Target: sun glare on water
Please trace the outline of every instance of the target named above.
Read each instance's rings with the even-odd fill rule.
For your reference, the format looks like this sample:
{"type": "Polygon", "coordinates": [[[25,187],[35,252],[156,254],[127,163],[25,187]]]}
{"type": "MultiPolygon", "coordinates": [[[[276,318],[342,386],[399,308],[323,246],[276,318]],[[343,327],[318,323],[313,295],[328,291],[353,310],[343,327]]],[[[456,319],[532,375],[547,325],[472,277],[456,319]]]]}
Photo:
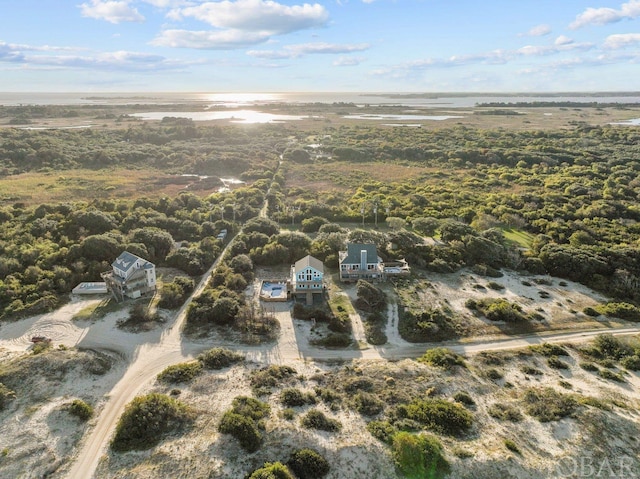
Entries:
{"type": "Polygon", "coordinates": [[[214,94],[207,94],[204,99],[209,102],[217,104],[224,104],[230,106],[239,106],[256,103],[265,102],[274,102],[282,99],[281,95],[266,93],[218,93],[214,94]]]}

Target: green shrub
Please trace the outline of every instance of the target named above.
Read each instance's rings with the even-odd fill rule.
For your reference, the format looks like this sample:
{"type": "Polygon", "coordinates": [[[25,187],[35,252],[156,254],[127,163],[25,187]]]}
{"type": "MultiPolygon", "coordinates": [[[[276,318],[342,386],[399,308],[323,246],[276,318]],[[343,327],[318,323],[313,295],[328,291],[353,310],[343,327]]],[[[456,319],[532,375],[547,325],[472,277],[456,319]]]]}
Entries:
{"type": "Polygon", "coordinates": [[[603,369],[598,372],[598,375],[604,379],[616,381],[614,382],[625,382],[625,380],[622,374],[613,372],[607,369],[603,369]]]}
{"type": "Polygon", "coordinates": [[[337,420],[329,418],[322,412],[316,409],[312,409],[303,416],[301,420],[301,424],[304,428],[322,430],[332,432],[338,431],[342,428],[342,424],[337,420]]]}
{"type": "Polygon", "coordinates": [[[299,479],[319,479],[327,475],[330,469],[330,463],[319,453],[313,449],[306,448],[302,449],[298,449],[292,453],[287,464],[297,477],[299,479]]]}
{"type": "Polygon", "coordinates": [[[583,313],[588,316],[593,317],[598,317],[600,314],[595,308],[591,307],[587,307],[583,309],[583,313]]]}
{"type": "Polygon", "coordinates": [[[206,351],[200,354],[197,358],[205,368],[217,370],[227,367],[244,360],[244,355],[227,349],[218,347],[206,351]]]}
{"type": "Polygon", "coordinates": [[[255,422],[268,416],[270,412],[270,408],[269,404],[254,398],[245,396],[237,396],[232,402],[232,412],[253,419],[255,422]]]}
{"type": "Polygon", "coordinates": [[[281,414],[282,418],[286,419],[287,420],[293,420],[295,417],[296,413],[294,409],[290,408],[286,408],[282,410],[281,414]]]}
{"type": "Polygon", "coordinates": [[[424,355],[417,360],[417,361],[441,368],[448,369],[458,366],[466,367],[464,359],[462,356],[446,348],[440,347],[427,350],[424,355]]]}
{"type": "Polygon", "coordinates": [[[475,301],[475,309],[491,321],[516,322],[525,321],[526,317],[523,313],[522,307],[516,303],[512,303],[502,298],[488,298],[475,301]]]}
{"type": "Polygon", "coordinates": [[[169,309],[174,309],[180,307],[195,287],[195,283],[193,279],[183,276],[178,276],[170,283],[163,283],[163,284],[160,290],[160,300],[157,307],[169,309]]]}
{"type": "Polygon", "coordinates": [[[0,383],[0,411],[3,410],[6,405],[9,401],[13,400],[17,397],[16,396],[15,392],[6,387],[4,384],[0,383]]]}
{"type": "Polygon", "coordinates": [[[249,417],[244,416],[228,410],[224,414],[218,427],[218,431],[224,434],[228,434],[233,436],[247,452],[255,452],[260,448],[262,441],[262,435],[258,429],[256,422],[249,417]]]}
{"type": "Polygon", "coordinates": [[[313,217],[302,220],[301,225],[301,232],[316,232],[324,225],[329,224],[329,222],[326,218],[318,216],[313,217]]]}
{"type": "Polygon", "coordinates": [[[356,307],[364,311],[370,312],[383,310],[386,306],[386,295],[380,288],[365,280],[358,280],[356,287],[357,291],[356,307]]]}
{"type": "Polygon", "coordinates": [[[494,380],[499,380],[503,378],[504,377],[502,372],[494,368],[490,368],[485,372],[485,376],[489,379],[494,380]]]}
{"type": "Polygon", "coordinates": [[[80,399],[76,399],[68,405],[68,410],[70,414],[75,416],[82,420],[82,421],[86,421],[91,418],[94,412],[93,408],[88,404],[80,399]]]}
{"type": "Polygon", "coordinates": [[[317,397],[321,399],[324,403],[329,404],[333,404],[337,402],[341,402],[343,398],[341,394],[334,390],[329,388],[317,387],[313,389],[317,397]]]}
{"type": "Polygon", "coordinates": [[[579,363],[579,365],[582,369],[586,371],[595,372],[599,371],[599,368],[594,363],[590,362],[583,362],[579,363]]]}
{"type": "Polygon", "coordinates": [[[50,341],[43,341],[33,345],[32,350],[32,354],[37,355],[45,352],[51,349],[52,347],[52,342],[50,341]]]}
{"type": "Polygon", "coordinates": [[[476,403],[470,395],[470,394],[464,391],[461,391],[454,394],[453,399],[457,402],[465,405],[470,407],[475,406],[476,403]]]}
{"type": "Polygon", "coordinates": [[[193,421],[195,415],[183,404],[167,395],[152,393],[147,395],[135,398],[125,409],[117,424],[115,434],[110,447],[117,452],[147,449],[157,444],[164,435],[179,429],[193,421]]]}
{"type": "Polygon", "coordinates": [[[369,344],[376,345],[382,345],[386,343],[388,339],[384,330],[386,319],[380,312],[375,312],[368,315],[364,324],[366,340],[369,344]]]}
{"type": "Polygon", "coordinates": [[[571,396],[560,393],[550,388],[546,388],[538,389],[530,388],[525,391],[523,398],[526,413],[542,422],[547,422],[554,421],[573,415],[579,403],[571,396]]]}
{"type": "Polygon", "coordinates": [[[514,406],[509,404],[497,403],[493,403],[488,409],[488,414],[492,417],[499,420],[506,421],[514,422],[518,422],[522,421],[523,417],[522,413],[514,406]]]}
{"type": "Polygon", "coordinates": [[[600,353],[603,358],[614,360],[619,360],[623,358],[634,354],[634,350],[629,345],[624,343],[619,339],[610,334],[599,334],[594,340],[594,348],[600,353]]]}
{"type": "Polygon", "coordinates": [[[256,470],[250,475],[248,479],[296,479],[286,466],[279,462],[273,463],[265,463],[263,467],[256,470]]]}
{"type": "Polygon", "coordinates": [[[187,362],[173,365],[167,367],[157,376],[157,380],[162,383],[169,384],[184,382],[189,382],[202,372],[202,364],[199,362],[187,362]]]}
{"type": "Polygon", "coordinates": [[[385,403],[374,394],[368,392],[362,391],[354,395],[353,402],[354,408],[361,414],[367,416],[375,416],[381,413],[384,409],[385,403]]]}
{"type": "Polygon", "coordinates": [[[575,397],[578,402],[582,405],[591,406],[606,411],[611,411],[612,409],[610,404],[600,399],[588,396],[582,396],[576,395],[575,397]]]}
{"type": "Polygon", "coordinates": [[[559,345],[554,344],[550,343],[541,343],[543,344],[530,346],[530,350],[531,350],[546,357],[561,356],[570,356],[566,349],[559,345]]]}
{"type": "Polygon", "coordinates": [[[462,435],[470,429],[473,423],[473,415],[466,409],[459,404],[440,399],[429,399],[415,399],[410,403],[405,405],[401,405],[396,408],[396,413],[399,418],[406,418],[416,421],[429,429],[439,433],[457,436],[462,435]]]}
{"type": "Polygon", "coordinates": [[[496,282],[491,281],[486,285],[491,289],[500,291],[505,289],[505,286],[496,282]]]}
{"type": "Polygon", "coordinates": [[[329,333],[326,337],[318,339],[313,340],[310,342],[314,345],[332,348],[345,348],[351,345],[352,341],[351,336],[346,334],[340,333],[329,333]]]}
{"type": "Polygon", "coordinates": [[[343,385],[344,391],[353,394],[359,391],[365,391],[369,392],[373,391],[375,386],[374,382],[370,379],[366,377],[358,377],[356,378],[348,379],[343,385]]]}
{"type": "Polygon", "coordinates": [[[269,392],[271,388],[279,386],[284,381],[290,378],[297,373],[295,369],[289,366],[273,365],[251,372],[250,383],[254,391],[259,391],[263,393],[269,392]]]}
{"type": "Polygon", "coordinates": [[[521,370],[524,374],[529,375],[543,375],[543,372],[537,368],[526,365],[522,365],[521,370]]]}
{"type": "Polygon", "coordinates": [[[595,310],[601,314],[607,316],[622,319],[636,322],[640,320],[640,308],[632,304],[623,302],[610,302],[603,305],[599,305],[595,307],[595,310]]]}
{"type": "Polygon", "coordinates": [[[290,407],[295,407],[302,406],[308,404],[313,404],[316,402],[315,397],[311,394],[302,392],[302,391],[296,388],[288,388],[281,391],[280,396],[280,400],[283,405],[290,407]]]}
{"type": "Polygon", "coordinates": [[[381,441],[388,444],[391,444],[393,437],[398,431],[396,427],[387,421],[372,421],[367,424],[367,429],[371,434],[372,436],[381,441]]]}
{"type": "Polygon", "coordinates": [[[392,455],[398,471],[405,477],[413,479],[427,478],[430,479],[438,479],[446,477],[450,470],[450,467],[443,455],[443,449],[441,444],[437,438],[433,436],[424,434],[413,434],[406,432],[400,432],[394,435],[392,443],[392,455]]]}
{"type": "Polygon", "coordinates": [[[640,369],[640,355],[636,354],[632,356],[628,356],[622,359],[621,364],[625,369],[632,371],[639,371],[640,369]]]}
{"type": "Polygon", "coordinates": [[[417,312],[406,310],[401,314],[398,327],[401,337],[407,341],[412,342],[424,342],[443,341],[459,337],[459,333],[454,326],[456,317],[453,312],[448,308],[442,309],[428,307],[417,312]]]}
{"type": "Polygon", "coordinates": [[[562,361],[557,357],[556,356],[552,356],[547,359],[547,363],[551,368],[558,369],[569,369],[569,365],[566,363],[562,361]]]}
{"type": "Polygon", "coordinates": [[[500,366],[504,364],[505,360],[503,356],[495,352],[485,351],[477,354],[476,358],[482,363],[486,365],[500,366]]]}
{"type": "Polygon", "coordinates": [[[519,448],[516,443],[512,440],[508,439],[505,439],[504,442],[506,448],[511,451],[517,454],[521,454],[521,452],[519,448]]]}
{"type": "Polygon", "coordinates": [[[350,333],[352,327],[350,318],[349,314],[345,311],[338,311],[337,313],[329,316],[328,329],[335,333],[350,333]]]}

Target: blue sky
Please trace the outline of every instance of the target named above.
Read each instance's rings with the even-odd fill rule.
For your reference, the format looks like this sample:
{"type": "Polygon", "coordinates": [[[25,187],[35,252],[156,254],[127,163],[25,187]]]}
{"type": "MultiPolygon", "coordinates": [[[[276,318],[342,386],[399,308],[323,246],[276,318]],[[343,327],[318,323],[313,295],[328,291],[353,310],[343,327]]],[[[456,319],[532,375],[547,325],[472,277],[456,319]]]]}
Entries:
{"type": "Polygon", "coordinates": [[[640,0],[617,1],[599,0],[323,0],[319,1],[289,0],[0,0],[0,91],[90,91],[284,92],[288,91],[427,92],[467,91],[478,92],[615,91],[640,89],[640,0]]]}

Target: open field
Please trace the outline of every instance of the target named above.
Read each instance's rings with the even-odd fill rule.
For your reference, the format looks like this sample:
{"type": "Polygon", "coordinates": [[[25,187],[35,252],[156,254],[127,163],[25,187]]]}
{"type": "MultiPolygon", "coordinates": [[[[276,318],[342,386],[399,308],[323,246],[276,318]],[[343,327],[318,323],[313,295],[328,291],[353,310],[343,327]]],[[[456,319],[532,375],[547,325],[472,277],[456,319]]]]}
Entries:
{"type": "Polygon", "coordinates": [[[43,172],[30,172],[1,178],[0,203],[23,203],[28,206],[49,203],[117,199],[134,199],[140,197],[158,198],[167,196],[172,198],[182,192],[189,192],[202,197],[215,193],[222,184],[219,180],[208,183],[192,176],[171,175],[151,168],[114,168],[90,170],[79,169],[43,172]]]}

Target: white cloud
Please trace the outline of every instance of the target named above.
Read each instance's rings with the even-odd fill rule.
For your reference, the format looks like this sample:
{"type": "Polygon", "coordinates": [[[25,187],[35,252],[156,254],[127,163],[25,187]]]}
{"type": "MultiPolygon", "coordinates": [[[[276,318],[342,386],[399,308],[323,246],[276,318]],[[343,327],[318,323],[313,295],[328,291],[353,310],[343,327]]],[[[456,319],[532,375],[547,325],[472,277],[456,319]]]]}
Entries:
{"type": "Polygon", "coordinates": [[[603,25],[616,22],[625,19],[633,19],[640,16],[640,0],[630,0],[629,2],[622,4],[619,10],[607,7],[597,8],[590,7],[576,17],[576,19],[568,26],[572,29],[576,29],[590,25],[603,25]]]}
{"type": "Polygon", "coordinates": [[[329,17],[326,9],[321,4],[286,5],[270,0],[239,0],[233,1],[225,0],[218,2],[208,2],[195,6],[178,9],[171,14],[175,17],[191,17],[209,24],[218,28],[258,32],[267,32],[272,35],[292,32],[325,25],[329,17]]]}
{"type": "Polygon", "coordinates": [[[556,39],[554,43],[556,46],[560,46],[567,45],[574,43],[574,41],[570,38],[564,35],[559,35],[556,39]]]}
{"type": "Polygon", "coordinates": [[[356,44],[336,44],[320,42],[309,43],[284,46],[282,50],[278,51],[270,50],[252,50],[247,52],[248,55],[258,58],[279,59],[286,59],[295,58],[310,54],[342,54],[363,51],[369,49],[370,45],[366,43],[356,44]]]}
{"type": "Polygon", "coordinates": [[[45,56],[33,56],[25,59],[25,63],[37,66],[50,66],[62,68],[76,68],[96,70],[138,72],[149,72],[182,69],[189,64],[183,62],[170,60],[162,56],[151,54],[123,51],[101,53],[91,56],[73,56],[69,55],[45,56]]]}
{"type": "Polygon", "coordinates": [[[143,2],[159,8],[163,8],[178,7],[183,6],[188,4],[188,2],[184,0],[142,0],[143,2]]]}
{"type": "MultiPolygon", "coordinates": [[[[321,27],[327,23],[329,16],[327,10],[319,4],[285,5],[272,0],[225,0],[217,2],[207,1],[198,5],[191,5],[180,8],[174,8],[167,13],[167,18],[177,21],[187,18],[193,18],[216,28],[210,31],[166,30],[160,33],[150,44],[154,45],[184,48],[211,49],[235,49],[266,42],[273,36],[285,34],[305,29],[321,27]]],[[[260,55],[264,58],[280,58],[279,54],[266,52],[260,55]]],[[[165,0],[145,0],[159,2],[165,0]]]]}
{"type": "Polygon", "coordinates": [[[209,49],[226,50],[242,48],[253,45],[265,42],[269,39],[270,35],[264,32],[250,32],[232,29],[213,31],[193,31],[172,29],[161,32],[160,35],[150,42],[151,45],[178,48],[209,49]]]}
{"type": "Polygon", "coordinates": [[[533,27],[529,31],[524,34],[519,35],[522,36],[528,36],[537,37],[544,36],[550,33],[551,33],[551,28],[550,26],[545,24],[541,24],[533,27]]]}
{"type": "Polygon", "coordinates": [[[103,20],[116,24],[123,22],[140,22],[144,21],[144,17],[140,14],[136,8],[130,6],[128,1],[124,0],[118,1],[91,0],[91,3],[84,3],[80,5],[82,15],[86,17],[103,20]]]}
{"type": "Polygon", "coordinates": [[[70,68],[79,68],[96,70],[145,72],[156,71],[178,70],[190,65],[200,63],[199,61],[187,62],[169,59],[163,56],[146,53],[124,51],[106,52],[82,55],[69,53],[82,51],[87,49],[74,47],[38,46],[0,42],[0,63],[18,63],[23,68],[51,68],[55,69],[70,68]]]}
{"type": "Polygon", "coordinates": [[[608,49],[619,49],[624,48],[628,46],[640,43],[640,33],[630,33],[628,34],[616,34],[608,36],[605,41],[604,47],[608,49]]]}
{"type": "Polygon", "coordinates": [[[341,57],[333,62],[334,67],[335,66],[355,66],[360,64],[365,61],[365,59],[361,57],[354,57],[348,56],[350,57],[341,57]]]}
{"type": "Polygon", "coordinates": [[[419,71],[481,64],[488,65],[501,65],[524,58],[544,57],[572,51],[585,51],[594,49],[594,43],[576,43],[566,37],[560,38],[560,43],[557,39],[555,45],[544,45],[540,46],[528,45],[515,50],[509,50],[499,49],[482,53],[466,55],[458,55],[445,58],[428,58],[395,65],[385,68],[381,68],[373,72],[374,75],[396,78],[408,77],[419,71]]]}

